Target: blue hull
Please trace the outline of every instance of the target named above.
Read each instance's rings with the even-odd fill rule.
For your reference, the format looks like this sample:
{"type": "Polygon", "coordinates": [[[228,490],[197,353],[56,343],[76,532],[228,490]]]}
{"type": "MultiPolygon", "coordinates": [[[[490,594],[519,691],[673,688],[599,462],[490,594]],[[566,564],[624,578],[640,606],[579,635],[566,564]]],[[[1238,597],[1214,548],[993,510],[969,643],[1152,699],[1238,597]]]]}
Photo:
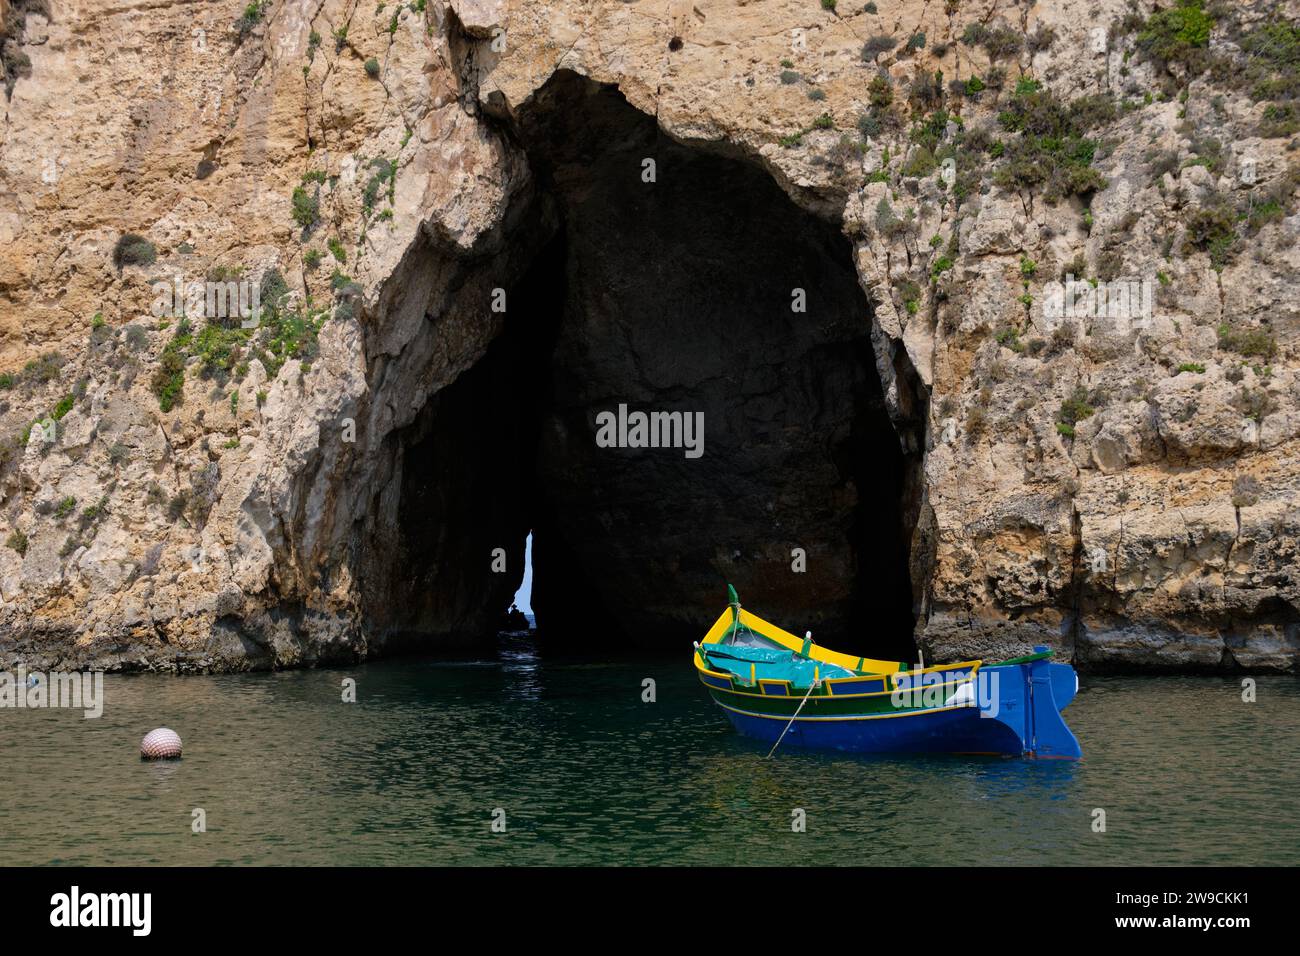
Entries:
{"type": "Polygon", "coordinates": [[[741,707],[721,705],[738,733],[766,742],[805,748],[862,753],[968,753],[1076,759],[1083,755],[1077,740],[1062,719],[1061,712],[1073,698],[1078,682],[1071,666],[1040,660],[1029,663],[988,667],[981,672],[987,678],[997,674],[997,695],[963,705],[907,710],[889,714],[825,717],[798,716],[791,724],[789,719],[745,712],[741,707]]]}
{"type": "MultiPolygon", "coordinates": [[[[1012,730],[995,720],[980,719],[977,707],[962,707],[944,711],[917,712],[913,715],[875,719],[812,720],[797,719],[783,738],[781,746],[863,753],[975,753],[1020,755],[1023,751],[1021,740],[1012,730]]],[[[788,721],[748,715],[724,707],[724,711],[739,734],[774,744],[788,721]]]]}

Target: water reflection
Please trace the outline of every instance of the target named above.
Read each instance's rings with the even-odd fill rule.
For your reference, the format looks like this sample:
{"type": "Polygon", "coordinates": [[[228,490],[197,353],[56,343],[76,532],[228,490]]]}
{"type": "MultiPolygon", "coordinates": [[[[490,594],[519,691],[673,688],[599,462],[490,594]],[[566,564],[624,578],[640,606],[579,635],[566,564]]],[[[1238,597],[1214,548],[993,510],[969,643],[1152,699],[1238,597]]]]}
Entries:
{"type": "Polygon", "coordinates": [[[1242,704],[1237,683],[1217,678],[1089,678],[1067,715],[1087,754],[1077,762],[931,756],[893,758],[811,753],[785,747],[770,761],[763,746],[736,736],[680,659],[588,664],[542,659],[524,642],[511,642],[491,659],[453,662],[402,660],[338,670],[189,678],[108,676],[104,716],[95,721],[64,711],[0,711],[0,760],[9,771],[0,776],[0,837],[19,835],[16,863],[320,864],[509,863],[1098,863],[1296,863],[1300,836],[1290,807],[1300,780],[1300,684],[1293,677],[1262,680],[1258,704],[1242,704]],[[142,763],[137,744],[146,731],[170,725],[184,738],[184,760],[142,763]],[[507,813],[507,833],[492,834],[489,823],[496,807],[507,813]],[[208,833],[191,834],[192,810],[206,810],[208,833]],[[357,680],[357,703],[341,702],[343,678],[357,680]],[[656,680],[657,702],[643,702],[642,681],[656,680]],[[1106,810],[1107,832],[1091,829],[1097,808],[1106,810]],[[791,830],[796,809],[806,815],[806,833],[791,830]]]}
{"type": "Polygon", "coordinates": [[[528,700],[538,700],[542,692],[540,660],[533,639],[520,636],[508,636],[503,638],[498,653],[504,672],[509,679],[507,686],[507,694],[513,698],[528,700]]]}

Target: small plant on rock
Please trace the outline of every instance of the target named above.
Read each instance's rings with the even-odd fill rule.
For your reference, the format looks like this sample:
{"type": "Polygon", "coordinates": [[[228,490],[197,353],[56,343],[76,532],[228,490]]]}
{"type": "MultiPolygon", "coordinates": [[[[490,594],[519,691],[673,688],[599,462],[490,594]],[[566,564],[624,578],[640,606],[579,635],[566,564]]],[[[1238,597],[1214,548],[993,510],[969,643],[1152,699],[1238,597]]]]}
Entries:
{"type": "Polygon", "coordinates": [[[304,229],[309,229],[319,220],[319,201],[316,195],[302,186],[294,188],[292,195],[292,215],[295,222],[304,229]]]}
{"type": "Polygon", "coordinates": [[[156,250],[153,244],[141,236],[128,232],[120,237],[114,248],[113,259],[116,268],[120,271],[127,265],[149,265],[154,263],[157,257],[156,250]]]}
{"type": "Polygon", "coordinates": [[[1062,403],[1058,416],[1058,422],[1072,427],[1095,413],[1095,408],[1089,402],[1087,390],[1082,386],[1078,386],[1067,400],[1062,403]]]}
{"type": "Polygon", "coordinates": [[[27,535],[18,528],[11,532],[6,541],[6,546],[18,553],[20,557],[24,557],[27,551],[29,542],[27,535]]]}

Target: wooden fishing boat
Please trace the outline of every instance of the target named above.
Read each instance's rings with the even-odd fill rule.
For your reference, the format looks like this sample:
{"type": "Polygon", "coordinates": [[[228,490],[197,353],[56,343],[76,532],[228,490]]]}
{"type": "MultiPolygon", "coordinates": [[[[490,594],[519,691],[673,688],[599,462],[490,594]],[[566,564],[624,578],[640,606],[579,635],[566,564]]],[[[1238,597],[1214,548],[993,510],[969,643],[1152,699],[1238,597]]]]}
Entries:
{"type": "Polygon", "coordinates": [[[988,664],[979,660],[922,668],[839,653],[815,645],[809,636],[801,639],[741,608],[734,589],[729,586],[730,604],[695,648],[694,661],[700,680],[740,734],[778,745],[868,753],[943,752],[1066,758],[1081,758],[1080,745],[1060,715],[1077,693],[1078,681],[1072,666],[1051,661],[1052,652],[1044,646],[1024,657],[988,664]]]}

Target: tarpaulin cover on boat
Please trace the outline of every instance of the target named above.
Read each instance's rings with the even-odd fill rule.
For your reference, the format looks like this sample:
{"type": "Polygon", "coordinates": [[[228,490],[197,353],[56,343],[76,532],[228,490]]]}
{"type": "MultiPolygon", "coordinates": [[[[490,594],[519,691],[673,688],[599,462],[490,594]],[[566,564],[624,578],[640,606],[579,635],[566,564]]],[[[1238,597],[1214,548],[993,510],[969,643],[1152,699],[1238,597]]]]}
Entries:
{"type": "Polygon", "coordinates": [[[785,680],[797,687],[809,687],[816,677],[827,678],[849,677],[856,676],[853,671],[830,663],[812,660],[788,649],[738,644],[706,644],[701,645],[711,665],[721,670],[727,670],[748,681],[751,675],[751,663],[755,678],[767,680],[785,680]]]}

